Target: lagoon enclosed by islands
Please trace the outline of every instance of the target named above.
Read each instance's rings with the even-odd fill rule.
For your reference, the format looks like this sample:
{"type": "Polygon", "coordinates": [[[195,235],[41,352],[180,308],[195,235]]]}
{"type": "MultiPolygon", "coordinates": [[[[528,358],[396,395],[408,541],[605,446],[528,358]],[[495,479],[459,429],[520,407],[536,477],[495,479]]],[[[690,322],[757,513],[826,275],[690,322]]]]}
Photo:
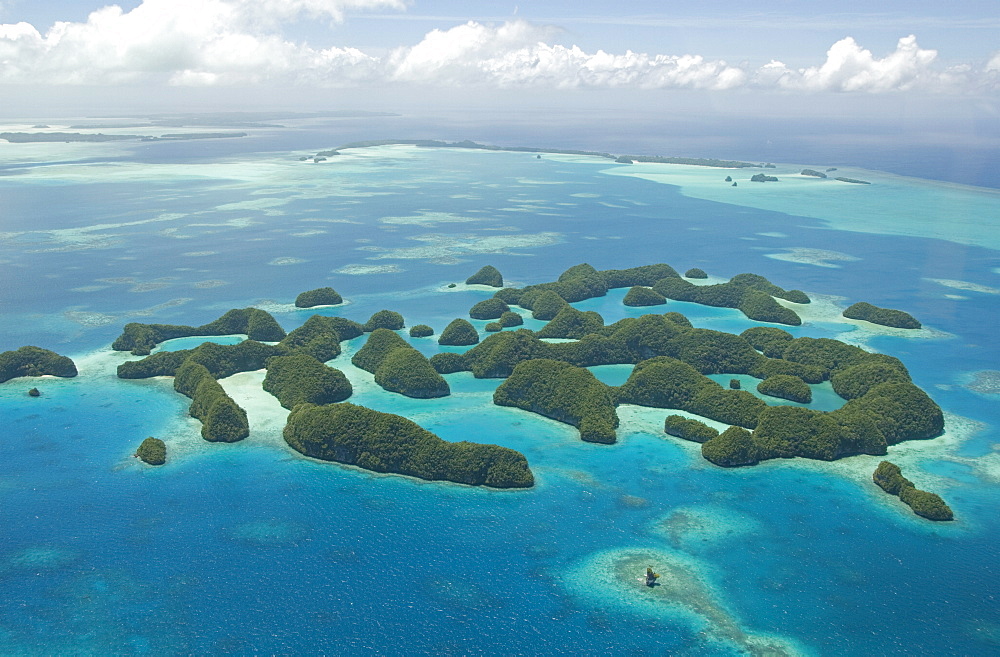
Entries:
{"type": "MultiPolygon", "coordinates": [[[[1000,612],[995,602],[1000,465],[1000,346],[995,339],[1000,289],[1000,191],[941,176],[937,181],[891,167],[782,153],[649,150],[638,137],[616,150],[600,143],[551,144],[541,134],[497,135],[507,146],[531,146],[539,152],[392,144],[338,149],[348,143],[400,135],[460,142],[483,133],[367,115],[206,121],[44,119],[4,120],[0,132],[143,135],[154,139],[0,140],[1,352],[32,344],[73,358],[79,376],[15,378],[0,384],[5,436],[0,443],[0,582],[0,654],[647,654],[989,654],[1000,651],[1000,612]],[[367,336],[345,340],[329,365],[344,371],[353,388],[350,403],[405,417],[446,441],[495,444],[524,454],[535,478],[530,489],[501,490],[418,479],[305,458],[281,438],[289,412],[261,388],[264,370],[241,372],[219,381],[249,419],[249,437],[231,444],[206,442],[169,377],[121,380],[116,367],[139,357],[110,347],[127,323],[204,325],[234,308],[261,308],[290,332],[314,314],[363,322],[384,308],[401,313],[407,327],[397,333],[425,356],[468,349],[438,344],[436,337],[455,318],[467,318],[484,339],[487,321],[468,318],[469,309],[496,291],[464,280],[489,264],[514,288],[548,282],[582,262],[605,271],[658,263],[707,272],[709,285],[748,271],[809,295],[798,326],[754,322],[737,309],[671,300],[653,309],[626,306],[624,288],[571,304],[611,323],[652,312],[680,312],[696,327],[736,334],[755,326],[779,326],[795,337],[830,338],[900,359],[945,415],[942,434],[889,446],[887,456],[858,455],[834,460],[774,459],[749,467],[721,468],[703,458],[699,445],[664,433],[665,409],[620,405],[616,444],[584,443],[575,427],[521,409],[492,404],[501,379],[477,378],[468,370],[443,375],[452,394],[421,400],[389,392],[351,362],[367,336]],[[955,512],[950,523],[923,519],[871,481],[881,460],[896,462],[916,486],[939,493],[955,512]],[[746,169],[635,161],[565,151],[570,149],[635,154],[745,158],[760,166],[746,169]],[[922,323],[916,331],[844,318],[841,311],[858,301],[909,312],[922,323]],[[294,306],[298,293],[327,286],[337,289],[343,302],[306,309],[294,306]],[[153,468],[132,457],[147,436],[165,441],[167,463],[153,468]],[[420,323],[434,328],[435,338],[411,338],[405,330],[420,323]],[[662,575],[656,587],[641,582],[647,565],[662,575]],[[778,181],[750,182],[761,171],[778,181]]],[[[236,345],[245,335],[168,339],[156,351],[192,349],[206,340],[236,345]]],[[[621,386],[634,366],[614,364],[588,368],[604,385],[621,386]]],[[[826,383],[813,385],[811,408],[829,412],[844,403],[826,383]]],[[[546,323],[521,310],[525,329],[538,330],[546,323]]],[[[740,373],[742,387],[752,391],[758,380],[740,373]]]]}

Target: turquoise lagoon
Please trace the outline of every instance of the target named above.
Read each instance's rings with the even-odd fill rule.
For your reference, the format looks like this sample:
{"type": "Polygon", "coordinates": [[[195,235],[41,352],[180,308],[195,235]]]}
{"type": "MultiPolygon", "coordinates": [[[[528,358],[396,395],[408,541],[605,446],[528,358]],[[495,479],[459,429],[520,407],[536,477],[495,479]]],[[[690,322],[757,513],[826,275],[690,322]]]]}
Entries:
{"type": "MultiPolygon", "coordinates": [[[[389,147],[347,151],[318,165],[298,158],[347,140],[330,131],[291,128],[256,133],[236,144],[0,145],[2,350],[33,343],[74,357],[81,371],[76,379],[13,380],[0,385],[4,435],[0,443],[0,654],[488,654],[986,654],[1000,652],[998,515],[1000,464],[997,396],[965,387],[980,371],[996,369],[1000,246],[1000,192],[842,167],[838,174],[872,181],[870,187],[803,178],[797,172],[824,162],[777,164],[778,184],[751,185],[748,172],[665,165],[619,165],[602,158],[389,147]],[[693,445],[662,434],[663,411],[623,406],[618,445],[585,445],[572,427],[490,403],[498,381],[448,374],[453,394],[441,400],[410,400],[383,391],[348,361],[365,338],[353,339],[334,362],[356,385],[352,402],[405,415],[448,440],[492,442],[523,451],[537,477],[530,491],[494,491],[387,476],[301,458],[281,442],[284,411],[259,388],[261,373],[244,373],[222,382],[251,414],[251,437],[234,445],[207,444],[167,380],[125,381],[114,378],[114,366],[131,357],[108,348],[126,321],[204,324],[232,307],[260,306],[291,330],[312,314],[291,305],[300,291],[331,284],[347,302],[317,311],[361,321],[384,307],[439,330],[491,292],[449,285],[492,263],[515,285],[548,281],[580,261],[605,270],[665,261],[680,270],[699,266],[716,278],[753,271],[817,299],[794,334],[838,338],[900,357],[948,415],[946,436],[891,448],[890,456],[916,484],[941,493],[957,514],[953,524],[924,522],[869,482],[878,458],[856,457],[829,464],[795,459],[732,470],[713,467],[693,445]],[[838,321],[839,309],[859,300],[910,311],[928,328],[915,334],[838,321]],[[149,434],[168,442],[168,465],[152,470],[130,456],[149,434]],[[647,561],[670,578],[671,586],[654,592],[635,581],[647,561]]],[[[737,311],[671,302],[697,326],[736,332],[753,325],[737,311]]],[[[623,289],[576,305],[614,320],[645,311],[622,306],[623,289]]],[[[603,381],[620,383],[628,367],[594,368],[603,381]]],[[[836,407],[836,397],[816,385],[814,407],[836,407]]],[[[412,341],[428,355],[439,350],[433,338],[412,341]]]]}

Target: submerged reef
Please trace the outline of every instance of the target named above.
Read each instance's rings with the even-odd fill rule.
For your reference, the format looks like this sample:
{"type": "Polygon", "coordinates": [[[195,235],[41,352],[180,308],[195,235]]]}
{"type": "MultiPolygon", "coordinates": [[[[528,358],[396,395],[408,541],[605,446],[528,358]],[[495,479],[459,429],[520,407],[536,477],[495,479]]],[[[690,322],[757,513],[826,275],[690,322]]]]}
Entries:
{"type": "Polygon", "coordinates": [[[330,287],[325,287],[303,292],[298,295],[295,301],[296,308],[309,308],[322,305],[336,305],[344,302],[340,294],[330,287]]]}
{"type": "Polygon", "coordinates": [[[901,501],[910,506],[914,513],[922,517],[939,521],[953,520],[953,512],[943,500],[936,494],[917,489],[911,481],[903,476],[900,467],[888,461],[881,461],[873,474],[873,481],[887,493],[898,496],[901,501]]]}
{"type": "Polygon", "coordinates": [[[68,378],[75,377],[78,373],[75,363],[69,358],[46,349],[28,345],[14,350],[0,353],[0,383],[19,377],[31,377],[47,375],[68,378]]]}
{"type": "Polygon", "coordinates": [[[867,321],[872,323],[895,328],[918,329],[923,325],[907,312],[898,310],[878,307],[865,302],[859,302],[852,305],[843,311],[842,315],[847,318],[867,321]]]}
{"type": "Polygon", "coordinates": [[[290,415],[283,433],[285,441],[295,450],[309,457],[354,465],[377,472],[402,474],[429,480],[440,480],[499,488],[526,488],[534,485],[534,478],[523,455],[516,451],[499,446],[466,442],[450,443],[403,417],[348,403],[320,406],[304,404],[296,406],[290,415]]]}
{"type": "Polygon", "coordinates": [[[166,446],[163,440],[152,437],[146,437],[136,451],[135,456],[147,464],[156,466],[163,465],[166,461],[166,446]]]}

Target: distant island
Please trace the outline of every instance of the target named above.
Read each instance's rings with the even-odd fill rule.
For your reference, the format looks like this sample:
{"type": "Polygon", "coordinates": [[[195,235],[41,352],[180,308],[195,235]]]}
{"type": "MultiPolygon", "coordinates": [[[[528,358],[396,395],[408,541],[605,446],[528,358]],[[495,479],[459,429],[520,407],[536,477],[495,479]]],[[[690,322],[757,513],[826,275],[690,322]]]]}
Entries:
{"type": "Polygon", "coordinates": [[[323,157],[329,154],[337,154],[341,151],[356,148],[364,148],[391,145],[410,145],[423,148],[455,148],[496,151],[593,156],[613,160],[617,163],[630,164],[634,162],[676,164],[724,168],[774,168],[774,165],[731,160],[651,155],[614,155],[606,152],[566,149],[515,146],[500,146],[483,144],[468,140],[456,142],[422,139],[383,139],[352,142],[337,147],[331,150],[318,152],[313,158],[303,157],[302,161],[323,157]]]}
{"type": "Polygon", "coordinates": [[[182,133],[158,136],[136,135],[111,135],[100,133],[94,133],[38,132],[34,133],[16,132],[5,132],[0,134],[0,139],[13,143],[64,142],[65,143],[82,142],[145,141],[172,141],[206,139],[238,138],[249,136],[244,132],[182,133]]]}

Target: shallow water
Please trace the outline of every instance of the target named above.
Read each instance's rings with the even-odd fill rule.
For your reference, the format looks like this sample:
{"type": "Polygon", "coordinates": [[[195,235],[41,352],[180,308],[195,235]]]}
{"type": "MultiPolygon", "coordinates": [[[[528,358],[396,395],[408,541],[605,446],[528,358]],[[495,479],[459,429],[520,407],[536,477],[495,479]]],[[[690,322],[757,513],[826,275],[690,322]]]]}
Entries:
{"type": "MultiPolygon", "coordinates": [[[[496,654],[735,653],[738,647],[704,635],[706,617],[686,609],[628,604],[619,582],[587,577],[588,565],[617,554],[672,554],[702,581],[712,606],[748,635],[767,635],[812,654],[986,654],[1000,650],[1000,613],[990,597],[996,577],[998,407],[993,396],[965,388],[975,373],[999,361],[994,296],[974,286],[1000,288],[997,230],[987,223],[954,232],[926,231],[909,217],[953,206],[998,215],[996,193],[844,169],[876,183],[861,190],[801,194],[790,184],[722,198],[729,188],[694,194],[691,185],[728,172],[668,167],[654,181],[622,175],[608,160],[394,147],[352,152],[317,165],[297,158],[339,142],[336,134],[290,131],[287,137],[270,135],[255,154],[221,142],[216,156],[180,143],[90,151],[88,162],[55,164],[2,149],[13,174],[0,177],[4,329],[0,349],[36,344],[75,357],[82,372],[78,379],[13,380],[0,385],[0,409],[8,427],[0,447],[0,582],[0,654],[373,653],[496,654]],[[384,307],[439,330],[490,292],[447,287],[490,263],[519,285],[551,280],[584,260],[601,269],[664,262],[726,278],[749,270],[788,288],[907,310],[937,332],[924,340],[869,332],[830,316],[813,316],[791,334],[842,338],[900,357],[915,378],[949,413],[949,436],[889,450],[914,482],[941,493],[957,513],[955,523],[935,524],[919,519],[868,481],[879,458],[857,457],[833,464],[791,460],[730,471],[703,461],[697,447],[662,434],[664,411],[622,406],[618,445],[582,444],[575,428],[490,402],[499,380],[476,380],[466,372],[447,376],[453,395],[441,400],[412,400],[384,392],[348,361],[365,338],[353,339],[334,362],[356,384],[352,402],[406,415],[445,439],[498,443],[524,452],[536,475],[537,487],[526,491],[491,491],[384,475],[303,459],[281,444],[277,405],[262,406],[251,438],[233,445],[206,444],[167,380],[122,381],[113,368],[130,357],[107,349],[126,321],[204,324],[230,308],[258,305],[291,330],[311,314],[291,306],[300,291],[332,284],[348,303],[317,311],[361,321],[384,307]],[[149,434],[167,440],[170,460],[164,468],[144,468],[130,455],[149,434]],[[878,220],[856,231],[861,208],[879,207],[878,220]],[[959,291],[934,279],[974,283],[959,291]],[[862,192],[877,203],[850,201],[862,192]]],[[[737,311],[676,302],[646,310],[624,307],[621,290],[575,305],[600,312],[608,323],[647,312],[681,311],[697,326],[737,332],[756,324],[737,311]]],[[[628,367],[593,368],[607,384],[622,383],[628,367]]],[[[825,386],[814,386],[814,409],[840,404],[825,386]]],[[[427,355],[440,350],[433,338],[412,340],[427,355]]],[[[180,339],[160,348],[188,348],[196,341],[180,339]]]]}

